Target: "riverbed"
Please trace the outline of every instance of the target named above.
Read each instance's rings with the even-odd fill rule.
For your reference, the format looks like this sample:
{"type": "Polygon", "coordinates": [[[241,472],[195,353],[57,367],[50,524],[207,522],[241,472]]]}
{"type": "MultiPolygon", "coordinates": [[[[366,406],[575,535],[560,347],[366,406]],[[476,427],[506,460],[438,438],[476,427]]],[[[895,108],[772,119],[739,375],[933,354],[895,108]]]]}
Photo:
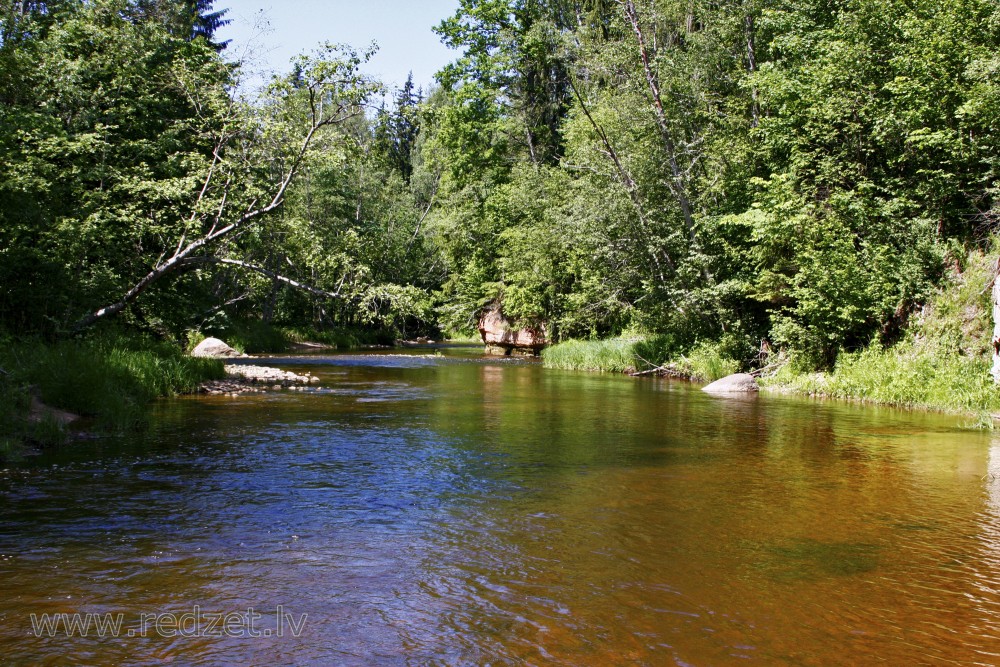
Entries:
{"type": "Polygon", "coordinates": [[[1000,661],[1000,436],[963,427],[966,418],[781,396],[712,397],[685,382],[547,370],[529,361],[485,359],[474,350],[418,350],[283,357],[265,362],[321,379],[303,391],[171,399],[157,403],[150,427],[142,433],[84,441],[7,467],[0,476],[0,665],[124,665],[729,665],[996,664],[1000,661]],[[39,624],[86,618],[91,613],[122,622],[99,635],[39,624]]]}

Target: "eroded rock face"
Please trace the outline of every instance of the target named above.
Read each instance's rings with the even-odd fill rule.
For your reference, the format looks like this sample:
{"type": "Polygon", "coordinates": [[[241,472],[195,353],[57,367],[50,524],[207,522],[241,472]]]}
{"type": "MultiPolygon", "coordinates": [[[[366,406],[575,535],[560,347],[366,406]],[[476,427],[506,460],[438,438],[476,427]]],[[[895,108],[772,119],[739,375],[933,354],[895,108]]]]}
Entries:
{"type": "Polygon", "coordinates": [[[479,321],[478,328],[487,350],[501,350],[508,355],[513,349],[524,350],[530,350],[536,353],[547,345],[544,328],[531,328],[513,329],[508,321],[503,315],[499,307],[493,307],[485,312],[479,321]]]}
{"type": "Polygon", "coordinates": [[[191,353],[191,356],[197,357],[216,358],[228,358],[245,356],[221,340],[216,338],[209,337],[199,343],[191,353]]]}
{"type": "Polygon", "coordinates": [[[741,394],[759,392],[759,386],[755,378],[748,374],[744,374],[740,373],[731,375],[716,381],[702,388],[702,391],[717,394],[741,394]]]}

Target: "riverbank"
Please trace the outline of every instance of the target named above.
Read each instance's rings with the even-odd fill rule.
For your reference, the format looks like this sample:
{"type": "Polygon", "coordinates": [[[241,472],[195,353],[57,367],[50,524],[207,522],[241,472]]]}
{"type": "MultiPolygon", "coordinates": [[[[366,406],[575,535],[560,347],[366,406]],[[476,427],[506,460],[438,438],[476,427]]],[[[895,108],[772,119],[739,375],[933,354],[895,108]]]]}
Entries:
{"type": "Polygon", "coordinates": [[[67,433],[63,425],[30,408],[33,402],[82,417],[86,424],[100,431],[122,432],[145,423],[148,405],[154,398],[193,392],[204,382],[224,378],[223,363],[219,360],[190,358],[177,346],[144,335],[101,335],[86,340],[67,340],[51,343],[39,340],[4,340],[0,351],[0,458],[16,456],[33,444],[45,446],[65,441],[67,433]]]}
{"type": "Polygon", "coordinates": [[[735,344],[703,343],[686,348],[669,335],[623,338],[600,341],[566,341],[543,351],[543,363],[550,368],[641,374],[665,374],[707,383],[735,371],[754,372],[765,390],[811,396],[837,398],[889,406],[932,410],[976,416],[980,426],[992,428],[1000,413],[1000,390],[991,379],[989,286],[995,274],[993,259],[975,250],[954,267],[942,285],[920,308],[914,311],[896,343],[887,347],[876,341],[861,351],[841,352],[832,368],[817,370],[802,358],[779,353],[764,358],[738,359],[735,344]]]}
{"type": "MultiPolygon", "coordinates": [[[[224,366],[222,359],[194,358],[187,353],[205,337],[205,332],[190,331],[184,348],[142,333],[114,331],[99,333],[84,339],[51,341],[35,338],[17,338],[0,333],[0,460],[19,457],[33,448],[60,444],[77,432],[124,432],[145,424],[150,402],[159,397],[198,393],[232,395],[276,389],[299,388],[318,381],[310,376],[301,376],[274,368],[243,365],[224,366]]],[[[322,331],[250,321],[235,321],[226,328],[226,340],[240,352],[250,354],[322,349],[346,349],[393,342],[388,332],[342,329],[322,331]]]]}
{"type": "Polygon", "coordinates": [[[993,419],[1000,418],[1000,392],[989,375],[990,363],[986,354],[977,357],[928,349],[909,340],[886,350],[875,346],[856,353],[842,353],[832,370],[816,371],[803,368],[795,358],[785,357],[771,361],[764,370],[725,356],[714,346],[704,345],[686,355],[654,361],[637,352],[645,341],[615,339],[602,341],[569,341],[554,346],[543,353],[543,363],[547,368],[622,373],[636,376],[657,375],[707,383],[741,370],[755,374],[764,390],[808,396],[843,399],[888,406],[924,409],[976,416],[980,425],[992,428],[993,419]]]}
{"type": "Polygon", "coordinates": [[[206,337],[211,336],[220,338],[239,351],[246,354],[263,354],[288,352],[304,347],[313,349],[317,346],[343,350],[369,345],[393,345],[396,337],[392,331],[357,328],[340,328],[320,330],[316,328],[276,324],[254,320],[236,320],[223,327],[211,327],[201,331],[192,330],[188,334],[187,349],[192,349],[206,337]]]}

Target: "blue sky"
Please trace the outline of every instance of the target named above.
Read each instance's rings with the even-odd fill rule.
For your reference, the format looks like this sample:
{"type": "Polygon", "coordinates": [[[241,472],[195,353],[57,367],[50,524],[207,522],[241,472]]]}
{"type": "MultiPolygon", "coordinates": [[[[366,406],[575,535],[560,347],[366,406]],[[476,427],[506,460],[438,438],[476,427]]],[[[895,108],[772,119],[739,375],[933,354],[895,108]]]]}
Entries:
{"type": "Polygon", "coordinates": [[[437,70],[458,56],[458,52],[445,47],[431,28],[457,9],[460,0],[215,0],[215,9],[230,8],[227,16],[232,22],[217,33],[217,40],[232,40],[227,53],[236,58],[248,43],[257,55],[256,67],[264,70],[286,72],[292,57],[325,41],[347,43],[361,51],[374,40],[380,50],[365,68],[365,72],[379,78],[389,86],[399,86],[412,70],[415,83],[426,90],[437,70]],[[270,25],[263,33],[255,26],[261,17],[270,25]]]}

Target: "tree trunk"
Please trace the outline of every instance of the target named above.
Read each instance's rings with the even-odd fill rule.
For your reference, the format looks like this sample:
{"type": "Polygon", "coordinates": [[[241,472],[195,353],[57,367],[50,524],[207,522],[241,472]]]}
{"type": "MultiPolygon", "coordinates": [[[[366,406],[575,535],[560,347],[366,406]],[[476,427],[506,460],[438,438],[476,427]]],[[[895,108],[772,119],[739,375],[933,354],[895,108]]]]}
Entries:
{"type": "MultiPolygon", "coordinates": [[[[753,15],[748,13],[745,17],[745,27],[747,58],[747,70],[749,74],[753,75],[756,71],[755,36],[755,23],[753,15]]],[[[759,91],[756,85],[751,86],[751,102],[752,128],[758,128],[760,117],[759,91]]]]}
{"type": "Polygon", "coordinates": [[[657,122],[666,152],[671,174],[671,178],[668,184],[680,207],[691,246],[697,245],[697,237],[693,218],[692,207],[687,192],[685,178],[678,159],[676,145],[671,132],[662,99],[658,78],[652,66],[650,54],[647,48],[645,36],[633,0],[626,0],[623,5],[624,14],[632,28],[635,35],[657,122]]]}
{"type": "MultiPolygon", "coordinates": [[[[992,288],[992,309],[994,325],[993,336],[992,335],[993,364],[991,373],[996,384],[1000,384],[1000,280],[995,279],[992,288]]],[[[1000,267],[1000,260],[998,260],[998,267],[1000,267]]]]}

